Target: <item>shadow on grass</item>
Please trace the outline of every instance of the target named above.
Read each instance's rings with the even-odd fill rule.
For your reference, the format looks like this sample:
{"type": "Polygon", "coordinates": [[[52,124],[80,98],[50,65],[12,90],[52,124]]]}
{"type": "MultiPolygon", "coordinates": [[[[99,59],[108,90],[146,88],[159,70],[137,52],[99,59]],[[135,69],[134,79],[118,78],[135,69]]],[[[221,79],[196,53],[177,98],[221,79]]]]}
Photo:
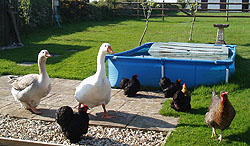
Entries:
{"type": "Polygon", "coordinates": [[[191,112],[189,113],[194,114],[205,115],[206,113],[207,111],[208,113],[208,108],[206,107],[200,107],[202,108],[195,109],[191,108],[191,112]]]}
{"type": "Polygon", "coordinates": [[[230,83],[234,83],[239,85],[240,87],[240,89],[245,89],[250,88],[250,83],[249,85],[250,80],[249,76],[250,68],[248,67],[250,63],[250,59],[242,58],[241,56],[237,55],[236,54],[235,65],[236,67],[235,72],[230,79],[230,83]]]}
{"type": "Polygon", "coordinates": [[[177,128],[178,127],[193,127],[191,128],[196,127],[203,127],[207,128],[208,126],[205,124],[201,125],[197,124],[178,124],[177,128]]]}
{"type": "Polygon", "coordinates": [[[21,49],[21,48],[10,50],[6,50],[2,52],[1,53],[1,59],[4,59],[13,61],[17,63],[26,62],[33,62],[37,63],[37,57],[40,51],[44,49],[48,50],[49,52],[53,57],[48,59],[46,63],[47,64],[55,64],[59,62],[64,59],[68,58],[69,57],[77,52],[86,50],[90,48],[90,46],[79,46],[67,45],[49,44],[37,44],[35,45],[29,45],[25,48],[21,49]]]}
{"type": "Polygon", "coordinates": [[[6,50],[0,50],[0,58],[16,62],[16,63],[25,62],[37,62],[37,56],[40,51],[44,49],[48,50],[51,54],[61,55],[54,58],[56,59],[48,59],[47,64],[54,64],[59,62],[69,57],[74,54],[78,51],[81,51],[89,49],[94,46],[89,46],[71,45],[77,43],[84,41],[89,42],[94,42],[100,44],[106,41],[104,40],[93,40],[86,38],[83,40],[75,38],[74,39],[70,38],[68,39],[65,37],[61,39],[57,39],[57,37],[62,36],[66,36],[75,33],[87,33],[83,31],[86,31],[89,27],[104,26],[108,26],[106,27],[113,26],[111,27],[118,25],[124,19],[118,19],[110,21],[111,20],[97,22],[95,21],[74,21],[66,24],[62,24],[62,29],[57,28],[57,26],[43,26],[32,31],[24,32],[28,35],[21,35],[22,41],[24,43],[24,47],[6,50]],[[56,42],[54,43],[46,43],[47,39],[50,42],[56,42]],[[61,45],[66,43],[70,45],[68,45],[61,45]],[[69,51],[73,49],[75,51],[69,51]]]}
{"type": "Polygon", "coordinates": [[[227,142],[227,143],[231,143],[231,141],[235,141],[244,142],[248,145],[250,145],[250,136],[249,138],[250,132],[250,127],[248,127],[247,131],[236,134],[232,134],[226,137],[223,138],[228,139],[230,140],[228,141],[227,142]]]}
{"type": "Polygon", "coordinates": [[[242,46],[244,46],[249,47],[250,45],[250,43],[246,43],[248,44],[242,44],[242,46]]]}
{"type": "MultiPolygon", "coordinates": [[[[116,19],[100,21],[89,21],[75,20],[67,22],[62,24],[62,28],[60,30],[56,25],[42,26],[41,27],[31,31],[29,31],[27,36],[21,35],[22,40],[24,44],[29,44],[34,42],[38,42],[47,40],[49,37],[53,36],[58,37],[56,36],[68,35],[79,32],[83,32],[84,31],[88,32],[91,31],[86,29],[91,28],[99,26],[115,26],[121,22],[122,21],[126,20],[127,19],[118,18],[116,19]]],[[[100,29],[98,32],[102,32],[100,29]]]]}

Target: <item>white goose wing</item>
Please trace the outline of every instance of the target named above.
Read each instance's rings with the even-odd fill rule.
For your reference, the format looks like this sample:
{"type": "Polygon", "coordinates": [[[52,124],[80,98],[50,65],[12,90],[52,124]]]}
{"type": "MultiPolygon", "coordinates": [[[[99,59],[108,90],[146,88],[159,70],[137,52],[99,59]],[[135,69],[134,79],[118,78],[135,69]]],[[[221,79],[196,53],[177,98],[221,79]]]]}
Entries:
{"type": "Polygon", "coordinates": [[[39,77],[39,75],[35,74],[29,74],[24,76],[18,77],[10,77],[10,81],[8,82],[12,82],[11,85],[14,89],[19,90],[23,90],[33,84],[38,81],[39,77]]]}

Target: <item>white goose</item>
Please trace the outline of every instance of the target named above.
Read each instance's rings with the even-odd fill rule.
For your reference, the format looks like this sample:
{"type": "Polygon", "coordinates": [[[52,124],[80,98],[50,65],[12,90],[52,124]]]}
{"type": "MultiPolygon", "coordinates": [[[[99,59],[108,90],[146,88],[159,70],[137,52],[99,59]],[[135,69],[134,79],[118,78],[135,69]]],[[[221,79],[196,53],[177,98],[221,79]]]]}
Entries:
{"type": "Polygon", "coordinates": [[[41,112],[36,109],[36,108],[40,102],[41,98],[45,97],[50,92],[51,88],[51,86],[50,79],[46,70],[46,62],[47,58],[51,56],[47,50],[42,50],[38,55],[38,60],[39,74],[30,74],[23,76],[19,77],[15,76],[9,76],[9,82],[11,82],[12,89],[11,92],[14,98],[25,108],[32,111],[32,112],[36,114],[40,114],[41,112]]]}
{"type": "Polygon", "coordinates": [[[103,105],[102,106],[104,110],[104,114],[101,118],[106,118],[108,119],[113,117],[109,115],[108,114],[106,110],[105,105],[109,103],[110,99],[111,86],[109,80],[107,79],[105,65],[105,59],[106,53],[114,53],[112,49],[111,48],[110,44],[106,43],[103,43],[100,48],[98,53],[97,60],[97,70],[95,74],[83,80],[77,88],[76,86],[75,97],[76,99],[79,103],[79,109],[81,106],[81,104],[85,104],[89,106],[91,108],[96,106],[103,105]]]}

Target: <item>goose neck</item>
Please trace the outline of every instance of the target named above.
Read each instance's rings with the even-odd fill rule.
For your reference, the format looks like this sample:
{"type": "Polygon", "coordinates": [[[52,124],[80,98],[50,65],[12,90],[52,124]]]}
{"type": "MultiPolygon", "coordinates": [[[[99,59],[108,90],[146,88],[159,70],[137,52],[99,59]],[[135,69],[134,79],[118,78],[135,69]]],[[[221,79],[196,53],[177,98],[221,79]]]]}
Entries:
{"type": "Polygon", "coordinates": [[[99,51],[97,58],[97,73],[101,73],[105,72],[106,74],[105,69],[105,61],[104,63],[105,59],[106,53],[99,51]]]}
{"type": "Polygon", "coordinates": [[[39,58],[38,61],[39,74],[43,77],[47,77],[48,75],[46,69],[46,59],[42,58],[39,58]]]}

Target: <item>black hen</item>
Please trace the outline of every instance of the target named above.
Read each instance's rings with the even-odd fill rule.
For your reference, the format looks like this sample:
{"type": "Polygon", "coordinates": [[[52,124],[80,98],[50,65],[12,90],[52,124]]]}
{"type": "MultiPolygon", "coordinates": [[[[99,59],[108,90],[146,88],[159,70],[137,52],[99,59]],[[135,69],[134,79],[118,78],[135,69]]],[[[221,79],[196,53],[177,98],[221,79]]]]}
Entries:
{"type": "Polygon", "coordinates": [[[188,91],[187,91],[185,83],[183,85],[182,91],[178,90],[173,96],[173,99],[171,103],[171,108],[172,108],[177,111],[185,112],[189,112],[191,110],[191,106],[190,101],[191,101],[191,97],[188,91]]]}
{"type": "Polygon", "coordinates": [[[120,83],[120,88],[123,89],[126,87],[129,81],[129,79],[127,78],[122,78],[122,79],[120,83]]]}
{"type": "Polygon", "coordinates": [[[176,80],[175,82],[171,82],[171,85],[163,90],[165,98],[169,98],[174,96],[173,95],[177,92],[175,91],[181,90],[181,84],[180,86],[181,79],[176,80]]]}
{"type": "Polygon", "coordinates": [[[171,80],[170,79],[166,77],[162,77],[160,80],[159,85],[161,88],[163,90],[170,86],[171,84],[171,80]]]}
{"type": "Polygon", "coordinates": [[[87,113],[88,107],[87,105],[82,106],[78,112],[79,113],[73,113],[73,112],[72,108],[68,106],[64,106],[60,108],[56,111],[56,122],[61,126],[63,134],[69,139],[71,143],[75,143],[79,141],[81,136],[84,134],[88,133],[89,117],[87,113]]]}
{"type": "Polygon", "coordinates": [[[64,106],[60,108],[56,111],[56,121],[61,127],[65,127],[69,124],[71,120],[73,115],[73,111],[71,107],[67,106],[64,106]]]}
{"type": "Polygon", "coordinates": [[[135,96],[138,91],[140,90],[140,85],[141,87],[139,80],[137,79],[138,75],[136,74],[137,75],[133,75],[131,79],[128,80],[130,81],[128,81],[123,89],[124,90],[124,94],[131,97],[131,96],[135,96]]]}

